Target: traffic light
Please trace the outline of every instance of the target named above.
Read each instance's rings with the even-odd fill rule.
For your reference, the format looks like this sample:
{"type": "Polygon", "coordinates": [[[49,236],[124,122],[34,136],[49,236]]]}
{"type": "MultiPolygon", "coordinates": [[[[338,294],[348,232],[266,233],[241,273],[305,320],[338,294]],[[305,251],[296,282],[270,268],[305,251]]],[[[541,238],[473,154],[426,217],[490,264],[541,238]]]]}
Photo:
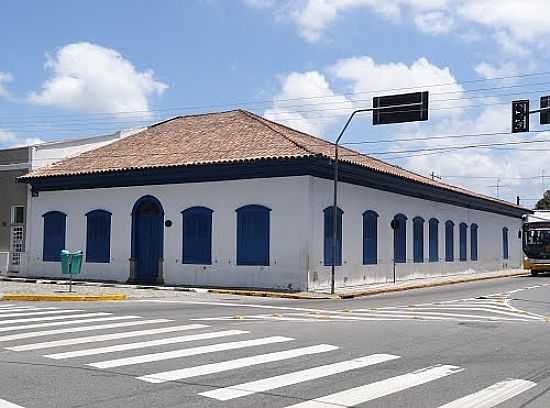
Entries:
{"type": "Polygon", "coordinates": [[[544,96],[540,98],[540,123],[541,125],[550,124],[550,96],[544,96]]]}
{"type": "Polygon", "coordinates": [[[512,102],[512,133],[529,132],[529,100],[520,100],[512,102]]]}

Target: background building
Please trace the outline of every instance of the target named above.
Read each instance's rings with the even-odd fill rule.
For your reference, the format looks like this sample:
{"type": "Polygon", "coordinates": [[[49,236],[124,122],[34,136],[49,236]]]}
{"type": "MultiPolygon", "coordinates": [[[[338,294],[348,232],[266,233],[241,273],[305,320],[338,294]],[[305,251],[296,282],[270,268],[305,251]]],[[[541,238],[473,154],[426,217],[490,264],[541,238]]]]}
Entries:
{"type": "MultiPolygon", "coordinates": [[[[34,171],[20,180],[32,185],[33,197],[29,219],[28,276],[59,276],[59,251],[64,248],[85,250],[82,278],[131,282],[308,290],[329,287],[332,235],[332,144],[241,110],[227,112],[180,117],[154,125],[143,131],[105,146],[34,171]]],[[[348,149],[342,149],[341,183],[338,219],[338,243],[336,286],[341,287],[394,280],[394,273],[397,280],[471,272],[478,272],[521,267],[521,216],[529,211],[507,202],[484,196],[412,173],[348,149]],[[395,218],[397,229],[389,227],[395,218]]]]}
{"type": "Polygon", "coordinates": [[[95,149],[136,132],[138,129],[117,132],[113,134],[64,141],[50,142],[27,146],[18,147],[0,150],[0,191],[2,195],[0,202],[0,273],[17,273],[26,268],[25,264],[26,260],[25,251],[28,235],[26,230],[31,227],[25,224],[29,206],[33,204],[30,198],[30,190],[27,185],[17,182],[17,178],[26,174],[31,171],[47,166],[64,158],[73,156],[91,149],[95,149]]]}

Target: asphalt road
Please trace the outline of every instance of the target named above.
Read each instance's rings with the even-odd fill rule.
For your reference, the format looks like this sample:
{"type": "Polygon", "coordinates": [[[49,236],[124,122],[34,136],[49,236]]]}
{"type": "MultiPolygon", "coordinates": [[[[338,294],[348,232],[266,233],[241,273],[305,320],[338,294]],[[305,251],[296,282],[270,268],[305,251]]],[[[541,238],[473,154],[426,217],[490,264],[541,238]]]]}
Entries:
{"type": "Polygon", "coordinates": [[[550,277],[516,277],[345,300],[288,300],[227,296],[202,296],[109,303],[0,303],[0,408],[99,407],[292,407],[306,408],[349,407],[510,407],[550,407],[550,321],[550,277]]]}

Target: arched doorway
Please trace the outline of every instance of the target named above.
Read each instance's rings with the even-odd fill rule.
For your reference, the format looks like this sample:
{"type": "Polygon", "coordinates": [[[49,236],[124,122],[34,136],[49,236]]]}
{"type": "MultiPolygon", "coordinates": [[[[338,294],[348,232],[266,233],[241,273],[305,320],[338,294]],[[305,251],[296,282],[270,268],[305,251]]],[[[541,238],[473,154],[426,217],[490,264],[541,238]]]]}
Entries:
{"type": "Polygon", "coordinates": [[[144,196],[135,203],[132,213],[132,245],[131,256],[132,266],[130,280],[133,283],[144,284],[162,284],[163,235],[164,212],[160,202],[154,196],[144,196]]]}

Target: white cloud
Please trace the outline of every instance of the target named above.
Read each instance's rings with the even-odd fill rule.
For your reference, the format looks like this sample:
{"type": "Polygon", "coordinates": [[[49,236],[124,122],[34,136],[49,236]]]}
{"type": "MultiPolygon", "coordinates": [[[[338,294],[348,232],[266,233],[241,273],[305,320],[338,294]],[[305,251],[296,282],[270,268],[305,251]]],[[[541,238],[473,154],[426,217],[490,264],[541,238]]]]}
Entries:
{"type": "Polygon", "coordinates": [[[0,72],[0,97],[10,97],[10,92],[6,89],[5,84],[11,82],[13,79],[13,75],[7,72],[0,72]]]}
{"type": "Polygon", "coordinates": [[[36,138],[22,138],[10,131],[2,129],[0,129],[0,148],[6,148],[22,146],[31,145],[36,144],[43,143],[43,140],[36,138]]]}
{"type": "Polygon", "coordinates": [[[122,57],[117,51],[90,43],[83,42],[69,44],[57,51],[55,57],[49,57],[45,67],[52,73],[52,77],[42,84],[42,89],[38,92],[33,92],[29,97],[29,101],[36,104],[58,106],[66,109],[84,112],[107,112],[115,114],[118,112],[143,111],[146,117],[149,110],[149,98],[155,95],[161,95],[167,89],[167,85],[155,79],[153,70],[138,71],[132,63],[122,57]]]}
{"type": "Polygon", "coordinates": [[[429,11],[431,12],[421,13],[415,16],[414,20],[417,27],[420,31],[431,34],[438,34],[447,33],[453,30],[455,25],[454,19],[448,14],[444,12],[438,11],[429,11]]]}
{"type": "Polygon", "coordinates": [[[272,120],[287,124],[289,126],[314,135],[321,135],[327,127],[351,109],[353,105],[347,98],[334,92],[323,74],[317,71],[311,71],[302,73],[295,72],[281,78],[281,89],[273,101],[273,106],[264,112],[264,116],[272,120]]]}

